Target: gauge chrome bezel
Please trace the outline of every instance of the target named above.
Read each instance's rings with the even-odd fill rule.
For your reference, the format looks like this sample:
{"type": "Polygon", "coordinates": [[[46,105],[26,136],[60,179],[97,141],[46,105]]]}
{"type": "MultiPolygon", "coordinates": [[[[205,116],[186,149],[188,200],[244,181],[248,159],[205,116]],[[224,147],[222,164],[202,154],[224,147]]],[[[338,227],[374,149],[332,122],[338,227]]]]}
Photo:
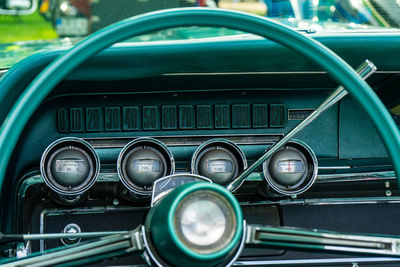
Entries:
{"type": "Polygon", "coordinates": [[[56,140],[47,147],[43,153],[41,158],[40,165],[40,171],[44,181],[49,188],[58,194],[62,196],[77,196],[82,194],[91,188],[95,183],[100,173],[100,161],[99,157],[97,153],[90,143],[80,138],[74,137],[65,137],[56,140]],[[90,165],[92,168],[92,173],[89,178],[88,176],[85,180],[80,186],[76,186],[76,189],[71,188],[69,189],[62,189],[66,187],[56,182],[53,178],[48,176],[48,166],[51,161],[50,161],[54,155],[53,153],[58,151],[63,145],[68,146],[70,142],[72,144],[86,152],[91,160],[90,165]]]}
{"type": "Polygon", "coordinates": [[[314,183],[316,179],[318,172],[318,161],[316,156],[312,149],[305,143],[301,141],[297,140],[291,140],[289,142],[263,163],[263,170],[264,178],[270,188],[274,191],[280,194],[288,196],[295,196],[299,194],[303,193],[309,189],[314,183]],[[277,153],[287,148],[288,147],[292,147],[300,151],[307,161],[308,165],[308,172],[306,177],[299,182],[297,189],[291,190],[286,190],[281,187],[271,176],[269,169],[270,162],[273,156],[277,153]]]}
{"type": "MultiPolygon", "coordinates": [[[[133,148],[142,144],[150,147],[154,149],[162,155],[166,165],[165,167],[166,169],[165,176],[171,175],[175,173],[175,161],[172,153],[166,145],[160,141],[156,139],[148,137],[142,137],[133,140],[126,144],[123,148],[119,154],[117,162],[117,171],[119,178],[122,183],[128,190],[137,195],[144,196],[151,196],[153,191],[153,184],[148,186],[142,186],[134,184],[127,176],[126,178],[122,169],[123,162],[126,156],[130,153],[133,148]]],[[[155,180],[157,181],[163,177],[161,177],[155,180]]]]}
{"type": "Polygon", "coordinates": [[[160,178],[153,182],[152,194],[151,203],[151,207],[160,199],[164,196],[170,192],[175,188],[168,189],[161,192],[157,194],[156,193],[155,191],[157,187],[156,185],[163,182],[163,181],[182,177],[188,177],[193,178],[194,182],[204,182],[213,183],[212,180],[206,177],[200,175],[187,173],[178,173],[180,174],[175,174],[167,176],[160,178]]]}
{"type": "MultiPolygon", "coordinates": [[[[193,154],[191,160],[191,173],[202,176],[199,172],[198,165],[199,160],[202,153],[213,146],[220,146],[223,150],[227,150],[234,157],[238,164],[237,169],[237,174],[247,168],[247,160],[245,155],[241,148],[233,142],[226,139],[219,138],[215,138],[207,141],[200,145],[193,154]]],[[[228,185],[232,181],[230,181],[225,184],[221,185],[224,186],[228,185]]],[[[236,189],[240,187],[243,182],[238,185],[236,189]]]]}

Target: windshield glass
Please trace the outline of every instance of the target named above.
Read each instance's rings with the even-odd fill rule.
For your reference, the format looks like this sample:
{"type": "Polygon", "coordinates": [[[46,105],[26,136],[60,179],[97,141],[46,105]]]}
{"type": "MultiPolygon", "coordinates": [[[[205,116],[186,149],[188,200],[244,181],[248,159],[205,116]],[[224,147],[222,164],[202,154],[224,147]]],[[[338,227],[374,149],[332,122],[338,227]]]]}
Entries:
{"type": "MultiPolygon", "coordinates": [[[[147,12],[169,8],[190,7],[208,7],[238,10],[270,18],[302,31],[310,33],[332,31],[350,32],[359,31],[393,31],[400,27],[400,0],[122,0],[116,1],[102,0],[0,0],[0,69],[9,66],[19,59],[41,50],[71,46],[84,37],[119,20],[147,12]]],[[[163,31],[129,40],[130,41],[153,41],[200,38],[241,34],[241,32],[225,29],[218,29],[191,27],[189,31],[181,28],[163,31]]]]}

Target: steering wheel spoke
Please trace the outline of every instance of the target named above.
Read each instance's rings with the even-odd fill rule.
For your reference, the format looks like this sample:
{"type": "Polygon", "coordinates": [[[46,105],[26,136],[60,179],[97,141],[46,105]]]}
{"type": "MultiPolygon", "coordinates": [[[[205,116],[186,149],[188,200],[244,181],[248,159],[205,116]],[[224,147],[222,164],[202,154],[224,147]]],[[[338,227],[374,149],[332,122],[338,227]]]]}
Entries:
{"type": "Polygon", "coordinates": [[[297,249],[315,251],[338,252],[352,253],[369,254],[400,257],[400,238],[390,237],[386,236],[354,234],[316,230],[309,230],[298,228],[280,227],[266,226],[248,225],[247,230],[246,245],[256,247],[271,247],[297,249]]]}
{"type": "MultiPolygon", "coordinates": [[[[88,232],[88,236],[104,236],[97,241],[91,241],[70,247],[60,247],[54,250],[47,250],[40,254],[34,254],[27,258],[9,262],[1,266],[9,267],[18,265],[19,266],[52,266],[62,264],[67,264],[70,266],[83,266],[93,262],[97,262],[103,259],[107,259],[128,254],[141,254],[144,249],[144,244],[141,232],[141,225],[134,230],[127,232],[115,234],[110,233],[110,235],[104,237],[105,233],[95,233],[91,235],[88,232]]],[[[54,234],[52,235],[37,236],[37,239],[59,238],[60,234],[54,234]]],[[[27,239],[36,239],[36,237],[28,236],[27,239]]],[[[80,237],[85,236],[81,234],[80,237]]],[[[61,237],[65,237],[62,234],[61,237]]]]}

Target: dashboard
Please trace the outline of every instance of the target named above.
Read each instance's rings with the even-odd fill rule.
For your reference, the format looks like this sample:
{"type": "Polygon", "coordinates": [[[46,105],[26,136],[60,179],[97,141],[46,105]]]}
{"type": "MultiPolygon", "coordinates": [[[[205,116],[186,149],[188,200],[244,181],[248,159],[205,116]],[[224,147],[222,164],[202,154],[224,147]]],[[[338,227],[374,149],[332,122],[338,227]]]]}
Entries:
{"type": "MultiPolygon", "coordinates": [[[[257,160],[270,147],[313,112],[338,85],[312,63],[269,41],[245,35],[234,40],[205,43],[200,41],[145,44],[115,45],[84,64],[61,82],[30,119],[14,151],[1,197],[3,232],[24,233],[58,233],[130,230],[143,223],[152,202],[151,196],[154,191],[176,186],[167,183],[185,183],[184,180],[166,180],[158,187],[151,182],[169,175],[182,174],[200,175],[227,187],[237,175],[257,160]],[[163,75],[152,75],[155,69],[163,75]]],[[[233,192],[240,202],[246,222],[274,226],[291,226],[349,232],[400,234],[394,222],[400,218],[398,187],[391,163],[376,131],[365,114],[349,96],[321,115],[273,157],[255,170],[233,192]]],[[[390,110],[400,103],[396,89],[400,83],[399,48],[400,34],[359,33],[358,36],[319,34],[315,38],[334,50],[354,67],[367,58],[377,65],[379,71],[367,80],[390,110]]],[[[239,257],[238,264],[272,265],[285,262],[298,266],[329,264],[337,265],[366,262],[380,266],[381,259],[369,257],[249,248],[239,257]]],[[[32,60],[11,86],[18,92],[52,59],[61,52],[52,52],[32,60]]],[[[34,241],[18,245],[13,253],[22,255],[64,245],[68,246],[85,240],[74,238],[34,241]]],[[[144,264],[140,256],[112,260],[111,265],[144,264]]],[[[385,258],[388,264],[399,264],[396,258],[385,258]]]]}

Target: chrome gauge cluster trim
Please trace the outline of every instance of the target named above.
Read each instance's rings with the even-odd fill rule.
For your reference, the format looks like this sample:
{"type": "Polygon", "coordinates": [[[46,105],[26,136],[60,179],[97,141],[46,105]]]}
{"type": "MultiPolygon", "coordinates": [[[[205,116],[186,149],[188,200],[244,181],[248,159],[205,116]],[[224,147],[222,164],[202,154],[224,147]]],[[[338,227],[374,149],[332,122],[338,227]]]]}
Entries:
{"type": "Polygon", "coordinates": [[[363,181],[382,180],[386,181],[387,180],[396,180],[396,176],[394,171],[382,171],[378,172],[373,172],[353,173],[331,174],[318,175],[316,182],[319,183],[327,183],[346,182],[363,181]]]}
{"type": "MultiPolygon", "coordinates": [[[[138,197],[149,197],[152,193],[152,182],[158,179],[175,173],[175,161],[169,147],[179,146],[198,146],[191,159],[190,170],[184,169],[177,172],[182,173],[189,172],[206,176],[199,171],[199,158],[210,146],[220,147],[222,152],[224,149],[227,155],[233,155],[232,166],[237,167],[238,171],[231,180],[226,183],[220,183],[232,191],[229,187],[240,174],[248,169],[246,157],[239,145],[263,145],[267,147],[274,144],[274,140],[279,140],[280,135],[266,135],[262,134],[248,135],[238,134],[234,135],[225,135],[223,139],[218,135],[205,137],[201,136],[166,136],[154,138],[146,137],[94,138],[83,139],[72,137],[62,138],[52,143],[43,153],[41,163],[41,172],[45,181],[53,191],[57,193],[63,202],[72,203],[79,201],[79,197],[91,187],[95,181],[121,182],[128,190],[138,197]],[[51,148],[64,142],[75,142],[93,157],[93,163],[89,168],[94,170],[95,179],[91,180],[89,184],[81,190],[75,190],[74,186],[67,190],[62,190],[53,184],[46,171],[46,164],[51,148]],[[167,171],[144,186],[133,185],[124,172],[123,159],[132,147],[139,146],[143,142],[153,148],[154,152],[160,156],[163,165],[167,166],[167,171]],[[100,161],[95,149],[114,148],[120,147],[124,145],[118,157],[117,172],[100,172],[100,161]]],[[[248,181],[255,182],[266,180],[273,192],[283,195],[292,196],[300,194],[306,191],[315,183],[330,183],[364,181],[390,181],[396,179],[395,173],[391,171],[363,172],[350,172],[351,166],[318,166],[317,158],[309,146],[300,141],[292,140],[284,148],[291,145],[301,149],[310,163],[310,177],[296,190],[282,190],[271,183],[268,172],[268,165],[273,155],[263,163],[263,173],[255,170],[248,181]],[[325,174],[318,174],[318,170],[341,170],[343,173],[325,174]],[[349,172],[343,174],[348,168],[349,172]]],[[[245,180],[241,180],[235,190],[241,186],[245,180]]],[[[142,168],[152,167],[148,164],[143,164],[142,168]]],[[[220,166],[225,159],[221,158],[220,166]]]]}
{"type": "MultiPolygon", "coordinates": [[[[241,172],[247,168],[247,160],[245,155],[241,148],[231,141],[224,139],[211,139],[198,147],[192,156],[191,163],[191,173],[208,177],[214,182],[225,186],[241,172]],[[209,174],[209,177],[205,174],[209,174]]],[[[239,188],[244,181],[236,187],[239,188]]]]}
{"type": "Polygon", "coordinates": [[[290,196],[301,194],[308,190],[315,182],[318,172],[318,163],[316,155],[309,146],[302,142],[296,140],[289,142],[272,156],[263,163],[263,171],[265,179],[272,190],[280,194],[290,196]],[[289,166],[291,162],[297,162],[300,167],[289,166]],[[299,176],[294,180],[291,176],[293,175],[299,176]],[[282,172],[278,171],[282,168],[282,172]]]}
{"type": "MultiPolygon", "coordinates": [[[[213,138],[217,138],[229,140],[237,145],[268,145],[278,141],[282,136],[282,134],[253,134],[249,135],[237,134],[232,135],[218,135],[196,136],[183,135],[169,136],[152,136],[152,138],[158,140],[168,147],[193,146],[197,146],[201,145],[209,140],[213,138]]],[[[118,138],[87,138],[86,140],[93,145],[94,148],[122,148],[131,141],[141,137],[122,137],[118,138]]]]}
{"type": "Polygon", "coordinates": [[[55,141],[48,146],[42,155],[40,163],[40,172],[45,182],[53,191],[66,198],[73,196],[79,196],[88,190],[96,181],[100,172],[100,160],[98,155],[90,143],[82,139],[73,137],[65,137],[55,141]]]}
{"type": "Polygon", "coordinates": [[[400,204],[400,197],[362,197],[354,198],[348,197],[350,198],[321,198],[299,199],[289,199],[274,201],[265,200],[265,201],[240,202],[240,206],[251,205],[270,205],[289,206],[298,205],[302,206],[307,205],[314,206],[319,205],[323,206],[332,205],[352,205],[359,204],[363,205],[374,204],[400,204]]]}
{"type": "Polygon", "coordinates": [[[320,166],[319,164],[318,169],[321,170],[339,170],[350,169],[353,167],[349,166],[320,166]]]}
{"type": "Polygon", "coordinates": [[[173,155],[166,145],[157,139],[149,138],[139,138],[131,141],[122,149],[118,157],[117,166],[118,175],[122,183],[133,193],[144,196],[150,196],[152,193],[152,185],[154,181],[165,176],[172,175],[175,171],[175,161],[173,155]]]}

